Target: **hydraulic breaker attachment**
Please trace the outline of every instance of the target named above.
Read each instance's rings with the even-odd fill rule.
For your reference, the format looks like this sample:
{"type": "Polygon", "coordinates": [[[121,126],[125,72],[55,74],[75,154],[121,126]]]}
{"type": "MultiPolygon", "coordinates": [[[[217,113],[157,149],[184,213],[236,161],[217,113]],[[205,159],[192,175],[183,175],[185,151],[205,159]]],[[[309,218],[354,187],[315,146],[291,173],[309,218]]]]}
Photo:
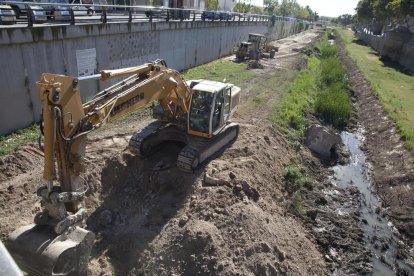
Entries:
{"type": "Polygon", "coordinates": [[[45,225],[37,225],[33,224],[19,228],[10,234],[6,245],[14,259],[21,269],[27,272],[31,275],[86,275],[87,266],[90,253],[94,239],[94,234],[91,232],[79,227],[70,227],[67,231],[62,234],[58,235],[51,226],[45,225]]]}

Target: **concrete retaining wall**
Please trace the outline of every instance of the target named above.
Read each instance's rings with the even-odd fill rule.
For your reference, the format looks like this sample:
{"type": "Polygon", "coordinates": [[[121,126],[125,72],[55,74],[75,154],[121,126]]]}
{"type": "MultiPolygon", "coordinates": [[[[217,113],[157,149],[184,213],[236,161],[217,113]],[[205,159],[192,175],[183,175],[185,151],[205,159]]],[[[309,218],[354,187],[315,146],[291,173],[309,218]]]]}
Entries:
{"type": "MultiPolygon", "coordinates": [[[[77,69],[76,50],[96,49],[96,59],[98,71],[102,69],[112,69],[139,65],[143,63],[157,59],[165,59],[169,67],[179,70],[190,68],[216,59],[231,53],[234,46],[238,43],[246,39],[249,32],[265,34],[269,32],[274,40],[293,34],[298,29],[295,22],[276,22],[275,26],[269,29],[266,22],[234,22],[148,22],[46,27],[38,28],[14,28],[0,29],[0,101],[0,135],[6,134],[18,129],[23,128],[40,119],[41,103],[38,99],[38,94],[36,83],[40,78],[41,74],[45,72],[77,76],[77,69]]],[[[94,81],[81,81],[82,99],[87,99],[111,84],[94,81]]]]}
{"type": "Polygon", "coordinates": [[[414,71],[414,33],[408,32],[403,32],[395,30],[386,31],[380,35],[373,35],[369,30],[360,28],[357,33],[358,38],[362,40],[378,52],[381,56],[385,56],[389,58],[393,61],[398,63],[405,67],[411,71],[414,71]]]}

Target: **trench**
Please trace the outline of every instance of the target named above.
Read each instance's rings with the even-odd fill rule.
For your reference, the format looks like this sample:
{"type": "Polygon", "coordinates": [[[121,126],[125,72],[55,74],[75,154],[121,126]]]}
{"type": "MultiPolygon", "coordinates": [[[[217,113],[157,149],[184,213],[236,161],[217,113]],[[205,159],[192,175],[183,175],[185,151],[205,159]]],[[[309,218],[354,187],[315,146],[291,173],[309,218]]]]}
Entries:
{"type": "MultiPolygon", "coordinates": [[[[364,241],[371,253],[370,257],[372,266],[372,271],[373,275],[414,275],[414,268],[404,257],[406,250],[413,251],[414,249],[409,250],[400,237],[398,231],[388,219],[383,211],[380,200],[373,191],[370,175],[370,165],[361,147],[365,139],[363,128],[359,128],[353,133],[345,131],[341,133],[341,138],[350,155],[350,163],[343,165],[337,165],[333,167],[334,176],[333,179],[333,184],[345,189],[350,188],[357,188],[359,192],[359,204],[358,211],[360,219],[360,224],[364,234],[364,241]]],[[[338,212],[346,212],[346,210],[338,210],[338,212]]]]}

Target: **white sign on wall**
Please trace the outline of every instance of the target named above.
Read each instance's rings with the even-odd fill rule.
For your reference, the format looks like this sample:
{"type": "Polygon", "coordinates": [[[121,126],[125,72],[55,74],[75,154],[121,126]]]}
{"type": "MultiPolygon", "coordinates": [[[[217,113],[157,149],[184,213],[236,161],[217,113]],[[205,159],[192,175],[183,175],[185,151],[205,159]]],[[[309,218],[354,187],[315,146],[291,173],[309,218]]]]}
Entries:
{"type": "Polygon", "coordinates": [[[77,50],[76,52],[76,56],[78,72],[78,76],[80,77],[85,76],[89,76],[93,75],[97,73],[96,49],[97,48],[90,48],[92,49],[77,50]]]}

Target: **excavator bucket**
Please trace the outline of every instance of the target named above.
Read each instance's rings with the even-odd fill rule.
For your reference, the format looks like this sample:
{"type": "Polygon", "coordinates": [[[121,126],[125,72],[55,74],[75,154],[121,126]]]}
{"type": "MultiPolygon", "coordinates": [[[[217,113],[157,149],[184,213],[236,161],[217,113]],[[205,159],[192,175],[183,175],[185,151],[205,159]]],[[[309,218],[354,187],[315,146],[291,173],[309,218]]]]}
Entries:
{"type": "Polygon", "coordinates": [[[10,234],[6,246],[16,262],[23,271],[27,272],[31,275],[86,275],[86,271],[90,252],[92,248],[95,235],[91,232],[77,226],[70,232],[58,235],[53,231],[53,227],[33,224],[19,228],[10,234]]]}

